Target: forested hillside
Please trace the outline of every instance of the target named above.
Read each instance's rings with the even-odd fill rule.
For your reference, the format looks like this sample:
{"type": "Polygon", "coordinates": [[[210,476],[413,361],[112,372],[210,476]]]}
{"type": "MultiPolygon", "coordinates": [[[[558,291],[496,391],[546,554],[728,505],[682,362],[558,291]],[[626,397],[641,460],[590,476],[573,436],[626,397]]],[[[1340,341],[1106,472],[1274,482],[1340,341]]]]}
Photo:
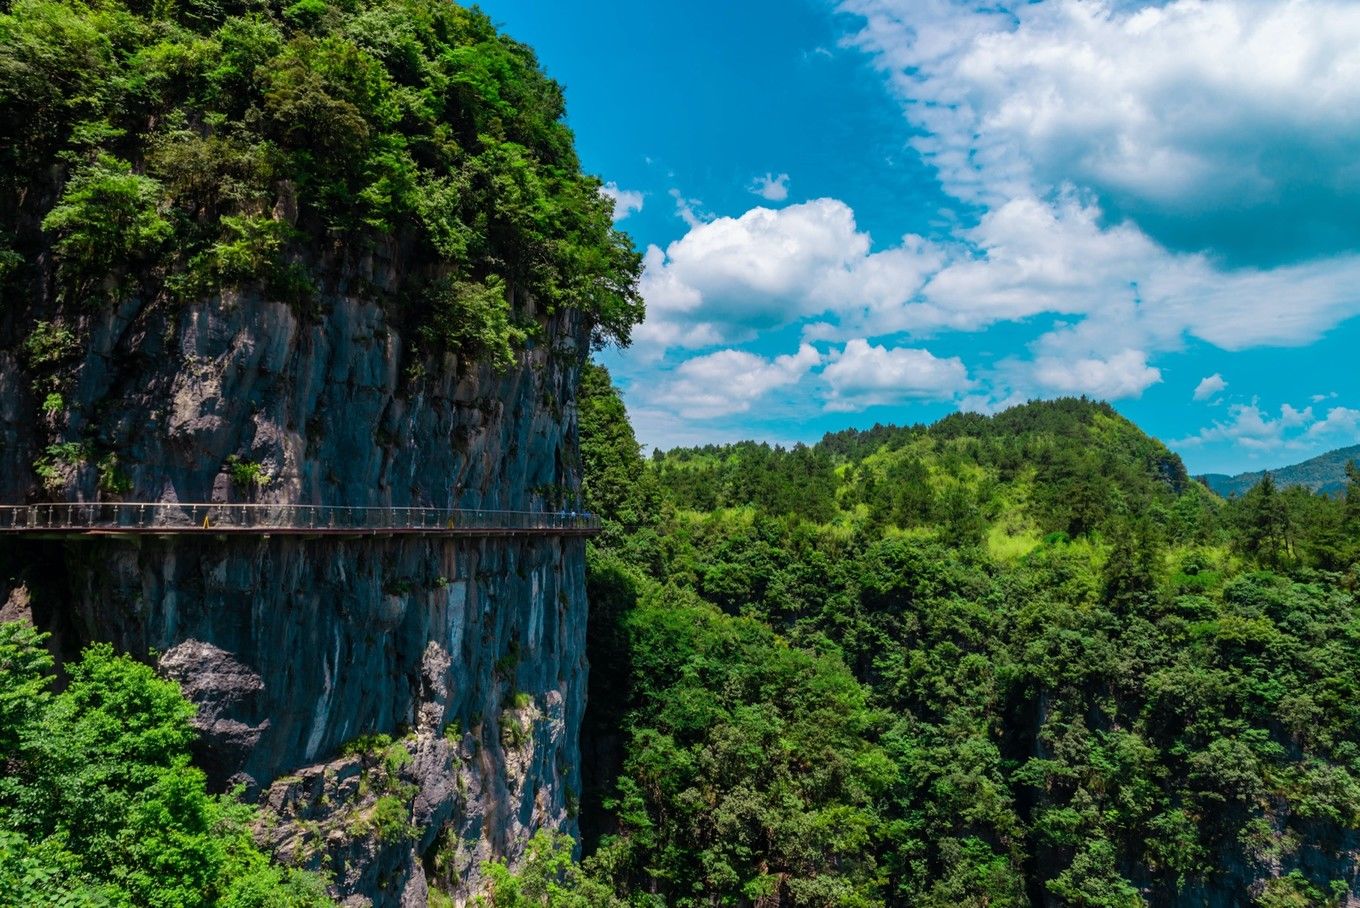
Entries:
{"type": "Polygon", "coordinates": [[[485,895],[493,908],[797,908],[1090,906],[1357,906],[1360,897],[1360,470],[1337,471],[1357,448],[1272,475],[1238,477],[1228,500],[1190,477],[1175,454],[1103,403],[1069,398],[916,426],[844,431],[790,450],[754,442],[642,454],[607,371],[584,363],[592,346],[627,342],[642,313],[642,259],[576,154],[560,87],[482,12],[442,0],[7,0],[0,8],[0,479],[5,501],[299,501],[348,507],[555,510],[578,497],[605,522],[586,559],[580,539],[235,539],[26,541],[0,551],[0,606],[28,620],[0,622],[0,905],[272,908],[329,904],[446,905],[485,895]],[[147,665],[175,649],[196,683],[177,684],[147,665]],[[210,792],[212,753],[230,792],[210,792]]]}
{"type": "MultiPolygon", "coordinates": [[[[1349,480],[1348,466],[1360,460],[1360,444],[1338,449],[1299,463],[1270,470],[1272,477],[1276,484],[1284,487],[1298,485],[1323,494],[1337,495],[1344,493],[1349,480]]],[[[1202,478],[1208,486],[1223,497],[1231,497],[1243,494],[1264,479],[1265,471],[1254,471],[1231,476],[1223,474],[1208,474],[1202,478]]]]}
{"type": "Polygon", "coordinates": [[[931,426],[842,432],[792,451],[751,443],[639,455],[606,372],[591,371],[581,417],[590,506],[606,515],[610,529],[591,554],[591,696],[584,749],[597,769],[582,803],[588,874],[634,904],[888,905],[938,906],[1335,905],[1355,890],[1360,797],[1360,567],[1360,482],[1332,500],[1265,482],[1229,503],[1188,479],[1178,458],[1105,405],[1079,399],[1029,404],[995,416],[954,415],[931,426]]]}

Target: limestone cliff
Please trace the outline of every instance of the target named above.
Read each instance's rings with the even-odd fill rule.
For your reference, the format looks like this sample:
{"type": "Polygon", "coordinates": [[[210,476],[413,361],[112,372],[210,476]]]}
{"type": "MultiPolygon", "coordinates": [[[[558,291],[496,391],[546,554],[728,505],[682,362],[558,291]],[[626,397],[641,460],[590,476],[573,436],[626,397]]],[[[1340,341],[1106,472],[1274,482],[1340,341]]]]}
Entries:
{"type": "MultiPolygon", "coordinates": [[[[495,855],[514,859],[535,827],[573,828],[586,676],[584,545],[579,539],[450,540],[434,538],[239,538],[174,536],[4,543],[2,603],[24,604],[68,653],[87,640],[106,639],[135,654],[151,654],[199,706],[202,760],[218,786],[242,784],[278,816],[265,834],[288,858],[334,874],[337,895],[352,904],[424,905],[429,879],[461,899],[476,889],[480,862],[495,855]]],[[[590,331],[573,312],[539,317],[540,338],[504,373],[478,363],[418,361],[403,326],[380,305],[343,290],[324,294],[306,315],[253,291],[182,303],[128,299],[113,309],[56,315],[31,308],[11,321],[0,357],[0,500],[256,501],[538,509],[577,487],[574,395],[590,331]],[[67,335],[63,411],[38,417],[46,374],[26,357],[15,326],[59,317],[67,335]],[[241,463],[264,482],[241,482],[241,463]]],[[[381,286],[390,268],[370,262],[357,277],[381,286]]]]}

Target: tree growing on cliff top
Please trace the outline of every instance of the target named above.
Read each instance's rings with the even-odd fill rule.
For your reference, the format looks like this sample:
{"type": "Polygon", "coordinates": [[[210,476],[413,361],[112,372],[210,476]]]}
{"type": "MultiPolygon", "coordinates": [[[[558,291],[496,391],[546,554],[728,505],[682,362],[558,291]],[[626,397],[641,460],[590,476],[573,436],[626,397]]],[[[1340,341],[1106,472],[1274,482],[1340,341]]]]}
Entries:
{"type": "Polygon", "coordinates": [[[202,298],[237,288],[300,304],[309,313],[327,292],[368,293],[395,312],[429,353],[451,352],[507,364],[506,347],[532,335],[543,313],[581,313],[597,341],[627,343],[644,310],[636,288],[642,261],[627,237],[612,227],[612,203],[601,195],[599,180],[582,172],[564,116],[563,90],[543,73],[530,49],[497,32],[487,15],[443,0],[393,0],[140,3],[13,0],[0,19],[0,297],[73,314],[112,299],[202,298]]]}

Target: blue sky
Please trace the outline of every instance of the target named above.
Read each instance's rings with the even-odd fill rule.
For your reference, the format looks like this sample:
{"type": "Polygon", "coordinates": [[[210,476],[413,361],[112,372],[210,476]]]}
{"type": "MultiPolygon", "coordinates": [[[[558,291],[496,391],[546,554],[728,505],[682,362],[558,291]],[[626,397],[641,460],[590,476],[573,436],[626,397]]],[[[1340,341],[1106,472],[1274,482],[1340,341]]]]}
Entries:
{"type": "Polygon", "coordinates": [[[641,441],[658,446],[753,438],[789,443],[848,426],[929,421],[959,408],[991,411],[1028,398],[1084,393],[1105,399],[1181,453],[1192,472],[1233,472],[1292,462],[1360,439],[1360,158],[1360,5],[1339,0],[1176,0],[1165,2],[1058,0],[988,5],[952,0],[693,0],[684,4],[491,0],[480,5],[504,30],[535,48],[546,71],[563,84],[582,161],[615,192],[618,223],[647,255],[643,284],[650,314],[630,349],[602,354],[623,390],[641,441]]]}

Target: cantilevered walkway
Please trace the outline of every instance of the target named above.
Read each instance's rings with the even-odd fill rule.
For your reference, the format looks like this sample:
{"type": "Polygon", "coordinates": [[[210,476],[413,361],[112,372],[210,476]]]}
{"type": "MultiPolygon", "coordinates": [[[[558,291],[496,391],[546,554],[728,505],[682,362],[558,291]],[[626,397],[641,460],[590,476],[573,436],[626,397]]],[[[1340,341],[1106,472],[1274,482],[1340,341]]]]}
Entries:
{"type": "Polygon", "coordinates": [[[355,536],[421,535],[455,537],[540,536],[588,536],[600,532],[600,520],[592,515],[562,512],[456,509],[421,507],[361,507],[327,505],[119,502],[115,503],[41,503],[21,505],[0,505],[0,535],[20,534],[39,537],[158,535],[355,536]]]}

